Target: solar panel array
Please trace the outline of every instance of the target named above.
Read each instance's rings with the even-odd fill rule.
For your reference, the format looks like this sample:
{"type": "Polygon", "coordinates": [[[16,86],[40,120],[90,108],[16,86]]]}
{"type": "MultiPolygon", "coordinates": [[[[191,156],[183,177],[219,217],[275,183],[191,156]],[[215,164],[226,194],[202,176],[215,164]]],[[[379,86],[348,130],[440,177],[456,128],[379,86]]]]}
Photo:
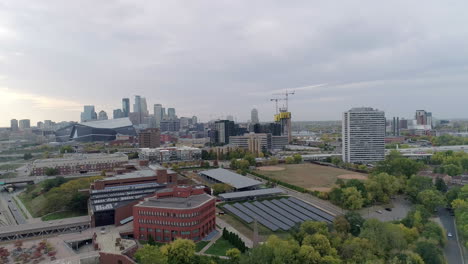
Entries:
{"type": "Polygon", "coordinates": [[[313,205],[293,197],[292,197],[275,200],[256,201],[252,203],[248,202],[231,204],[226,204],[222,207],[247,223],[252,223],[256,219],[261,224],[273,231],[277,231],[279,229],[286,231],[290,229],[297,224],[301,223],[308,220],[320,221],[330,223],[334,220],[334,216],[318,208],[313,205]]]}

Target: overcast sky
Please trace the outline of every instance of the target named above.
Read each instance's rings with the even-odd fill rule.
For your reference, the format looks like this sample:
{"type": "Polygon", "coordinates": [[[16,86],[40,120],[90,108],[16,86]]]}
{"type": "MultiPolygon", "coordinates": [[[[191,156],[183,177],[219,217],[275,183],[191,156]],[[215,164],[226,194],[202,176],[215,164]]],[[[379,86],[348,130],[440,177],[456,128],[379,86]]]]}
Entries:
{"type": "Polygon", "coordinates": [[[10,119],[30,118],[34,124],[40,120],[78,120],[84,104],[92,104],[112,117],[112,109],[121,107],[121,98],[130,97],[133,111],[134,95],[146,96],[151,114],[153,104],[160,103],[167,107],[175,107],[179,116],[197,115],[203,121],[233,114],[239,121],[250,119],[250,109],[257,106],[261,122],[271,120],[275,110],[271,95],[287,88],[296,90],[289,103],[294,120],[340,120],[342,112],[354,106],[369,106],[385,110],[388,116],[412,117],[416,109],[431,110],[436,118],[467,118],[468,79],[468,1],[356,1],[283,1],[243,1],[239,0],[175,1],[95,0],[91,1],[35,0],[0,0],[0,126],[8,126],[10,119]]]}

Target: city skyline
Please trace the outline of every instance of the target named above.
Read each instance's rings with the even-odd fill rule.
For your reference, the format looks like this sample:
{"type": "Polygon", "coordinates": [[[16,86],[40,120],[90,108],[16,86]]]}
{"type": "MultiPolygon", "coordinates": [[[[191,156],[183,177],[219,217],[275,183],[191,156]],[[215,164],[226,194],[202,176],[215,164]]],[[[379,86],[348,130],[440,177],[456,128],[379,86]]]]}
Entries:
{"type": "Polygon", "coordinates": [[[271,120],[275,111],[274,104],[268,100],[280,90],[295,89],[298,95],[291,97],[290,108],[294,120],[339,120],[342,112],[352,107],[370,106],[382,109],[391,116],[404,116],[416,109],[429,109],[440,118],[463,118],[467,79],[466,73],[468,54],[464,48],[468,41],[468,32],[463,28],[468,19],[464,14],[468,3],[453,6],[440,2],[408,3],[404,0],[387,3],[368,1],[361,3],[358,16],[352,11],[356,6],[352,3],[333,4],[328,2],[258,3],[247,9],[242,2],[229,3],[189,4],[179,2],[88,4],[78,1],[74,3],[31,3],[24,1],[0,2],[0,110],[3,114],[0,120],[0,126],[8,126],[11,119],[31,119],[32,123],[44,119],[79,121],[83,105],[95,105],[97,111],[104,110],[109,114],[120,106],[120,99],[138,94],[147,97],[149,110],[156,103],[176,107],[179,116],[197,116],[204,120],[216,119],[221,115],[234,115],[239,120],[248,121],[252,107],[258,108],[260,120],[271,120]],[[208,10],[216,10],[216,15],[208,14],[208,10]]]}

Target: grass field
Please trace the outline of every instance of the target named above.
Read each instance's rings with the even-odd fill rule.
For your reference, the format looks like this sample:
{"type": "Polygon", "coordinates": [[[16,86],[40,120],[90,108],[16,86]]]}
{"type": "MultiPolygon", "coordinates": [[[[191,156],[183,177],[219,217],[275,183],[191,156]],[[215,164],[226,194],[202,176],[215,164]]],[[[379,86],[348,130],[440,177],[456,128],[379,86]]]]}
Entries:
{"type": "Polygon", "coordinates": [[[70,211],[64,211],[60,212],[55,212],[41,217],[41,220],[45,221],[62,219],[66,218],[82,216],[87,215],[87,213],[81,213],[70,211]]]}
{"type": "Polygon", "coordinates": [[[37,217],[41,216],[40,211],[44,208],[46,203],[46,199],[44,195],[40,195],[34,198],[32,197],[31,193],[35,192],[39,192],[42,188],[42,184],[40,183],[41,184],[37,184],[32,187],[33,189],[29,192],[26,191],[17,196],[18,197],[32,216],[37,217]]]}
{"type": "Polygon", "coordinates": [[[336,168],[318,165],[310,163],[303,163],[301,164],[279,165],[275,166],[283,169],[281,170],[271,170],[273,169],[264,170],[258,169],[257,172],[268,177],[276,179],[301,187],[312,190],[322,190],[333,187],[334,184],[339,176],[345,176],[355,175],[358,177],[363,177],[364,175],[358,173],[336,168]]]}
{"type": "Polygon", "coordinates": [[[205,252],[207,254],[219,256],[225,256],[228,249],[234,248],[234,246],[228,241],[221,237],[205,252]]]}
{"type": "Polygon", "coordinates": [[[208,241],[201,241],[196,243],[195,252],[199,252],[210,242],[208,241]]]}

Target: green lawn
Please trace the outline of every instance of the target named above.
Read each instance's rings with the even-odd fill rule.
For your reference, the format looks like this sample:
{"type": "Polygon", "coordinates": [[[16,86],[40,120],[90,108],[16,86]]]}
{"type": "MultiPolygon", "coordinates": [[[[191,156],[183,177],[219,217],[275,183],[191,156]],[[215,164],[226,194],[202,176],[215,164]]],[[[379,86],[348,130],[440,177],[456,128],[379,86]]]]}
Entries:
{"type": "Polygon", "coordinates": [[[225,256],[228,249],[234,248],[234,246],[228,241],[221,237],[204,253],[219,256],[225,256]]]}
{"type": "Polygon", "coordinates": [[[210,242],[208,241],[199,241],[201,242],[197,242],[196,245],[195,252],[199,252],[210,242]]]}
{"type": "Polygon", "coordinates": [[[41,220],[46,221],[62,219],[66,218],[82,216],[87,215],[86,213],[81,213],[70,211],[64,211],[62,212],[58,212],[52,213],[42,217],[41,220]]]}

